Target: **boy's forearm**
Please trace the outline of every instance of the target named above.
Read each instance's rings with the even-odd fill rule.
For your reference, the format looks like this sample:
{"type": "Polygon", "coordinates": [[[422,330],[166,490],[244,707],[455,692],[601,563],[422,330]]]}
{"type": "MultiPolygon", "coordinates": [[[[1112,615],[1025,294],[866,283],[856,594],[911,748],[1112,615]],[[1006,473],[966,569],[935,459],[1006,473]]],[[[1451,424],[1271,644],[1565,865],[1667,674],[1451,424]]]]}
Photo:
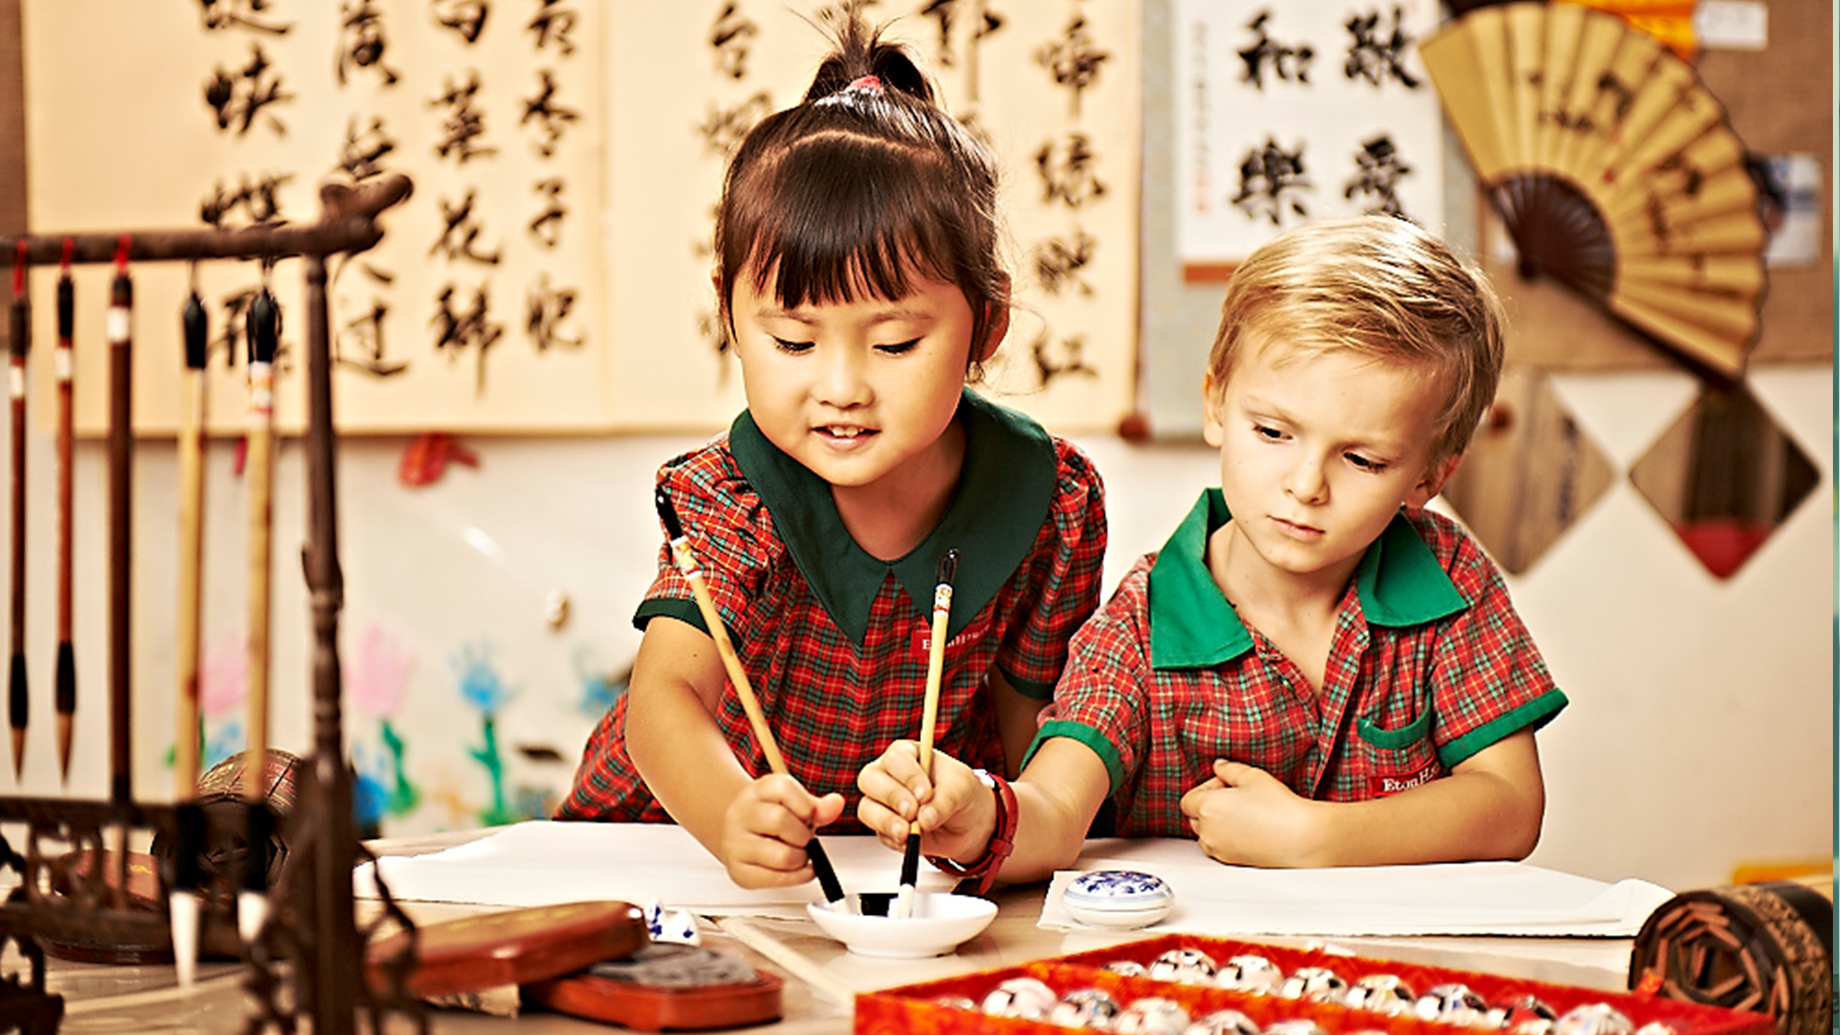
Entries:
{"type": "Polygon", "coordinates": [[[1326,859],[1294,865],[1374,865],[1477,860],[1517,860],[1529,855],[1539,840],[1545,801],[1543,783],[1533,731],[1522,730],[1480,751],[1455,767],[1451,774],[1388,797],[1364,802],[1327,806],[1333,825],[1326,859]]]}
{"type": "Polygon", "coordinates": [[[1389,797],[1354,803],[1319,803],[1327,829],[1319,857],[1298,859],[1293,866],[1358,866],[1480,860],[1518,860],[1528,855],[1538,842],[1543,812],[1543,795],[1529,795],[1494,773],[1455,773],[1389,797]]]}
{"type": "Polygon", "coordinates": [[[1022,883],[1050,878],[1055,871],[1071,867],[1077,861],[1093,818],[1109,791],[1109,776],[1103,763],[1086,746],[1065,738],[1052,738],[1042,745],[1020,778],[1013,785],[1019,812],[1014,849],[999,874],[1006,883],[1022,883]]]}

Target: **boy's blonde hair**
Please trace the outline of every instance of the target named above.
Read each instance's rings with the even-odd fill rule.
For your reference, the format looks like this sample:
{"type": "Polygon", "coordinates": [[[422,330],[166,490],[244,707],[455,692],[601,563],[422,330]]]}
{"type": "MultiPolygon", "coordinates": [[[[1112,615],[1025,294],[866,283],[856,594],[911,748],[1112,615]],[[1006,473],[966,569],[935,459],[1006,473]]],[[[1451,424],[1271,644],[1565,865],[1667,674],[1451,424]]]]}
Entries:
{"type": "Polygon", "coordinates": [[[1238,354],[1250,342],[1292,353],[1347,348],[1381,361],[1421,365],[1445,385],[1447,401],[1435,424],[1431,460],[1434,466],[1461,454],[1492,403],[1503,363],[1503,318],[1499,299],[1484,276],[1458,259],[1441,241],[1408,221],[1388,216],[1364,216],[1311,222],[1263,244],[1233,273],[1223,304],[1221,321],[1207,364],[1213,392],[1223,390],[1238,354]]]}

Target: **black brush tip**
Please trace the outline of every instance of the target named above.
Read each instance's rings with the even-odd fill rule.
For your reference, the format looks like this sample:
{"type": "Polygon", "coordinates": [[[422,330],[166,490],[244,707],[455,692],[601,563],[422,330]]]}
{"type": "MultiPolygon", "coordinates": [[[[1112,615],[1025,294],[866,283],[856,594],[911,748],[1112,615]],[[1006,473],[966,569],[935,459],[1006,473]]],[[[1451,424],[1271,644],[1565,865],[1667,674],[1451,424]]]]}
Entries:
{"type": "Polygon", "coordinates": [[[673,541],[683,538],[682,529],[672,501],[662,486],[655,488],[655,503],[658,515],[665,528],[668,538],[673,541]]]}
{"type": "Polygon", "coordinates": [[[833,867],[819,840],[814,836],[806,845],[807,852],[818,880],[827,901],[833,903],[842,902],[846,896],[833,867]]]}
{"type": "Polygon", "coordinates": [[[936,583],[948,585],[954,582],[960,554],[956,547],[948,550],[940,559],[936,573],[936,583]]]}
{"type": "Polygon", "coordinates": [[[917,883],[920,857],[920,836],[918,832],[910,832],[906,841],[900,875],[900,884],[904,887],[915,887],[917,883]]]}

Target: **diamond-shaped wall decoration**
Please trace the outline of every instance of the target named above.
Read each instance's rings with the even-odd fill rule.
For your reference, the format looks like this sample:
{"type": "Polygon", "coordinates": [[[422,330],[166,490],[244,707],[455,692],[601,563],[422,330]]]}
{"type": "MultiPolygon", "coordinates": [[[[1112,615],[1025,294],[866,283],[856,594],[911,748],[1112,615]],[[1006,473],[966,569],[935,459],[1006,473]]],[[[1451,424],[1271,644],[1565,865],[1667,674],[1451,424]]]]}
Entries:
{"type": "Polygon", "coordinates": [[[1600,448],[1585,434],[1564,406],[1544,371],[1512,368],[1504,372],[1493,409],[1473,439],[1464,462],[1443,491],[1444,498],[1503,569],[1516,575],[1526,570],[1608,490],[1616,473],[1600,448]]]}
{"type": "Polygon", "coordinates": [[[1743,385],[1731,389],[1703,388],[1700,397],[1630,469],[1630,480],[1705,567],[1719,578],[1729,578],[1762,546],[1781,523],[1816,487],[1820,474],[1805,452],[1783,431],[1743,385]]]}

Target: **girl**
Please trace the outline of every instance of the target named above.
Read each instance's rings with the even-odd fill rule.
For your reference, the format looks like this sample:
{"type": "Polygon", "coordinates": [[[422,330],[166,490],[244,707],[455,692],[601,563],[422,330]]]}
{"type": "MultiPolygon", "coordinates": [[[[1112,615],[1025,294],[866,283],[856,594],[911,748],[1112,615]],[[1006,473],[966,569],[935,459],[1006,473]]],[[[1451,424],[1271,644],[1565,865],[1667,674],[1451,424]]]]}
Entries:
{"type": "Polygon", "coordinates": [[[664,464],[657,482],[672,500],[793,779],[769,771],[686,583],[661,550],[658,575],[634,619],[644,633],[628,690],[593,733],[559,818],[680,822],[746,887],[788,886],[813,878],[804,847],[818,829],[840,822],[855,833],[856,774],[895,739],[914,736],[920,726],[935,567],[947,549],[960,550],[936,733],[941,751],[993,771],[1014,773],[1064,663],[1071,634],[1097,607],[1106,534],[1102,484],[1085,455],[1021,415],[984,400],[964,385],[996,351],[1009,326],[1009,279],[997,258],[996,165],[990,152],[935,103],[933,87],[904,51],[850,16],[800,104],[768,117],[745,138],[728,167],[717,219],[714,286],[749,404],[723,439],[664,464]]]}

